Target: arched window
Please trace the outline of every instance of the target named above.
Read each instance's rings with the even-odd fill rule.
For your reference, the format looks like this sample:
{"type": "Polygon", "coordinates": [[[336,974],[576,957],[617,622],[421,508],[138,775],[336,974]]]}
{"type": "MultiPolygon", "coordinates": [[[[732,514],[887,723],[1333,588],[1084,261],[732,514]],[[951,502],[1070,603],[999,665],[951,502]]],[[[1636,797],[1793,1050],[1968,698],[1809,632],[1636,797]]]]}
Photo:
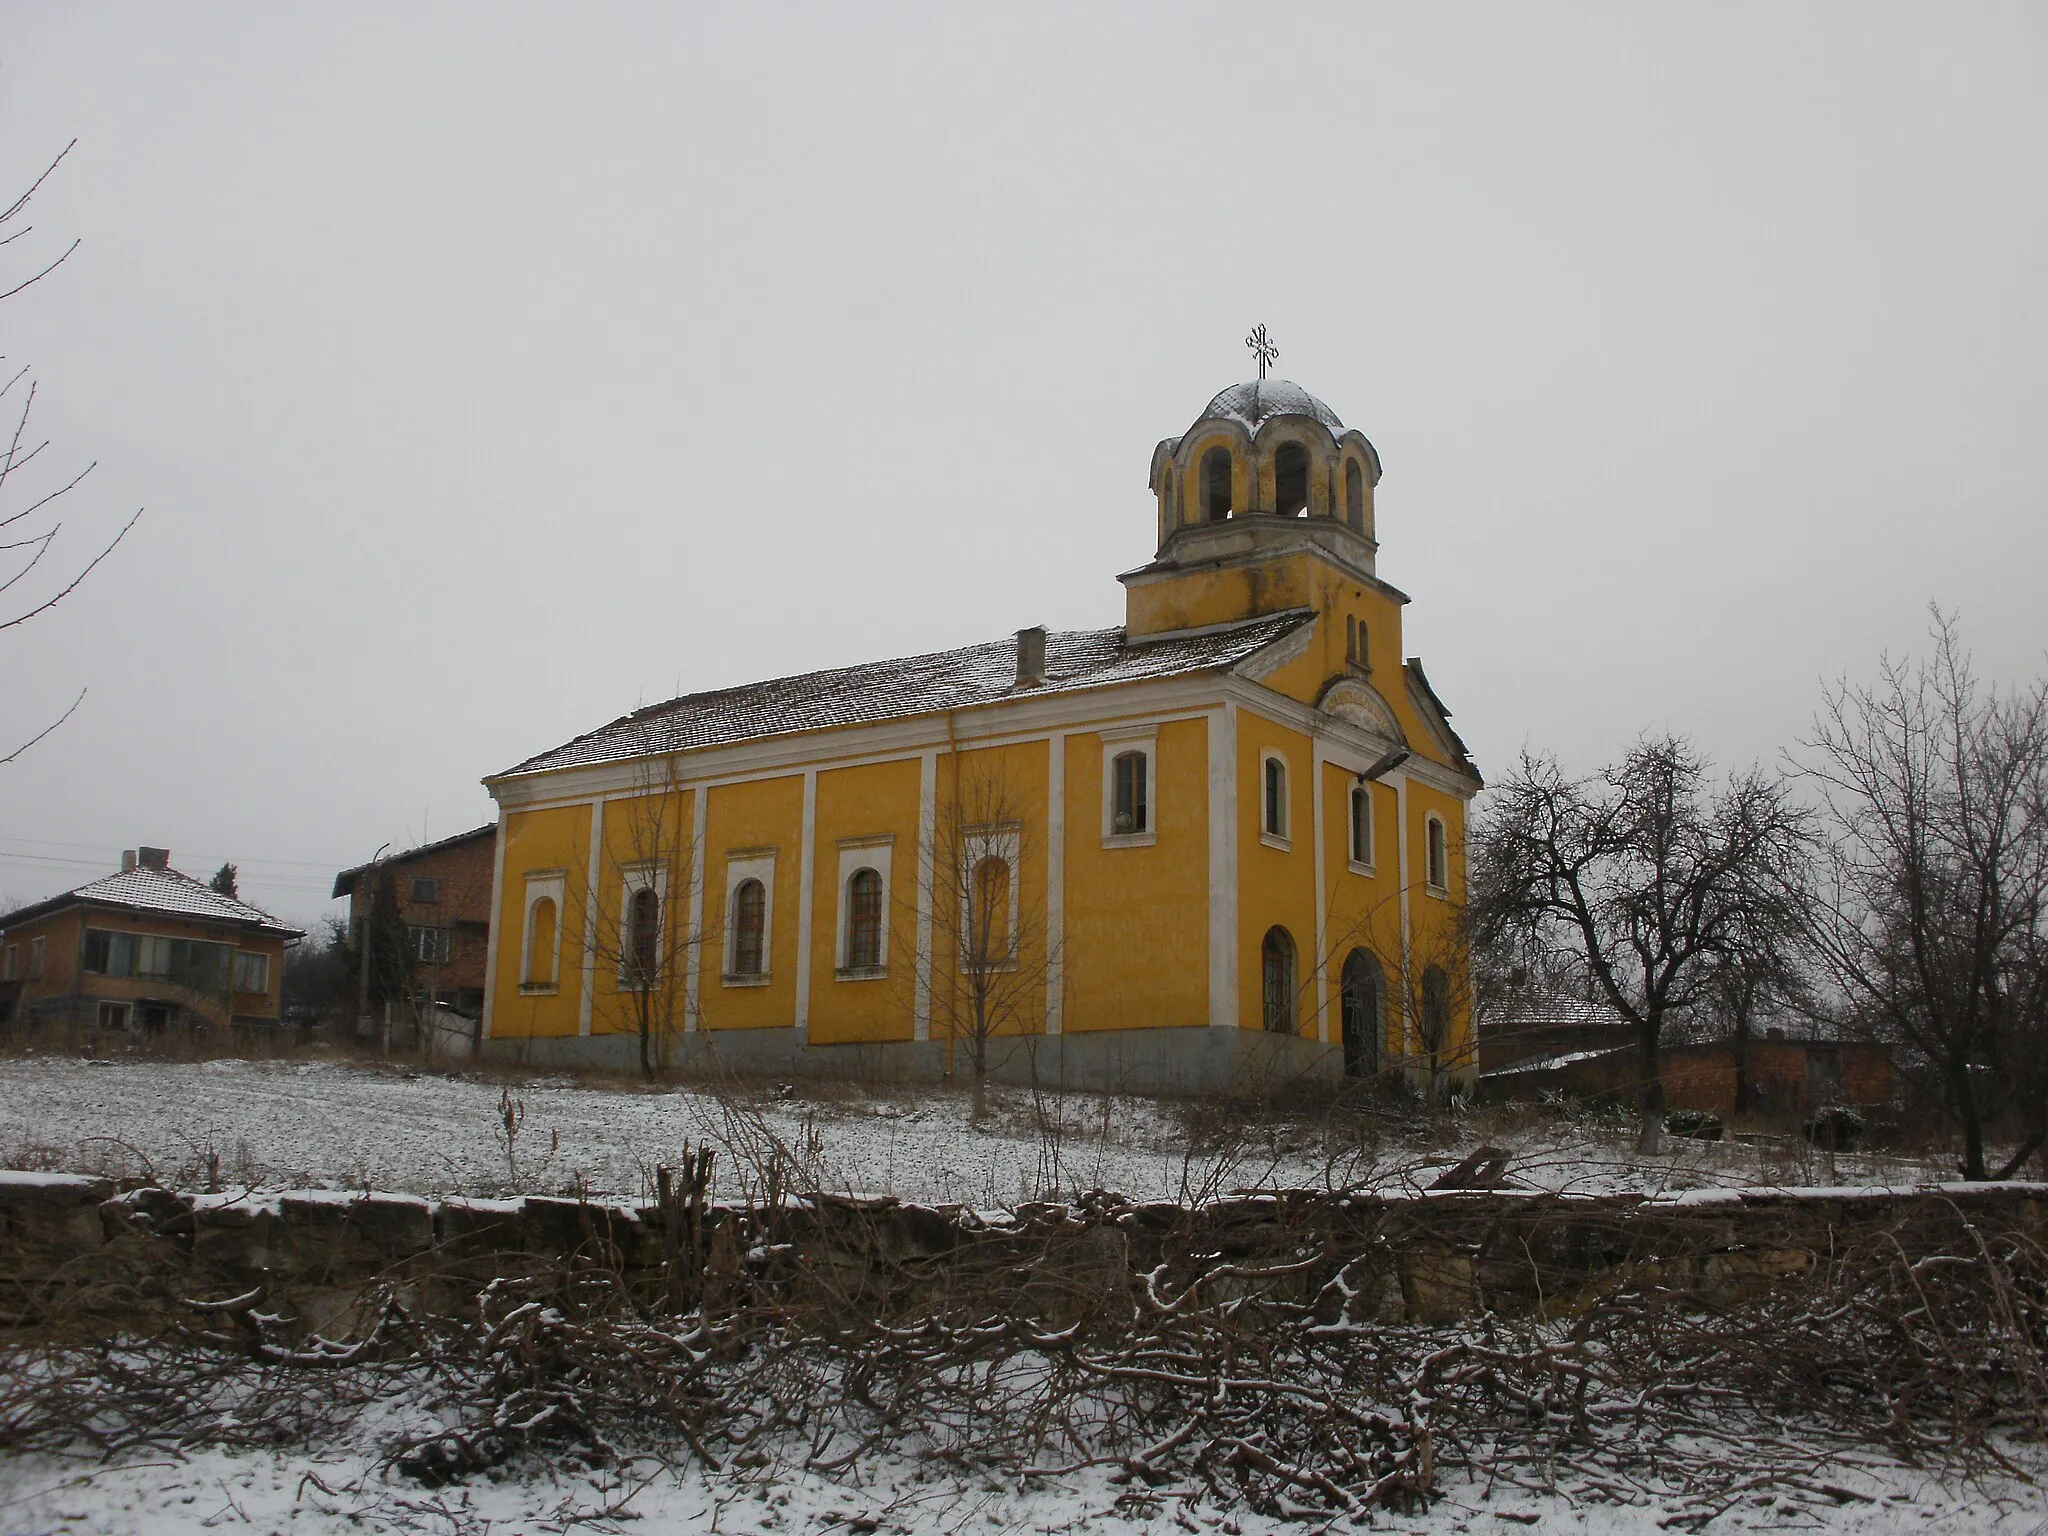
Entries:
{"type": "Polygon", "coordinates": [[[1112,814],[1111,831],[1116,835],[1143,833],[1149,828],[1149,807],[1147,801],[1147,757],[1145,753],[1133,751],[1119,754],[1113,761],[1112,814]]]}
{"type": "Polygon", "coordinates": [[[1287,770],[1284,761],[1278,757],[1269,755],[1263,761],[1263,829],[1266,834],[1280,839],[1288,836],[1287,770]]]}
{"type": "Polygon", "coordinates": [[[1209,449],[1201,462],[1201,502],[1204,521],[1219,522],[1228,519],[1232,511],[1232,459],[1229,449],[1220,446],[1209,449]]]}
{"type": "Polygon", "coordinates": [[[846,964],[849,969],[874,969],[880,967],[882,924],[882,878],[873,868],[861,868],[854,873],[848,883],[849,914],[846,964]]]}
{"type": "Polygon", "coordinates": [[[764,946],[766,922],[766,891],[761,880],[748,878],[736,887],[733,897],[733,975],[750,977],[762,975],[764,968],[764,946]]]}
{"type": "Polygon", "coordinates": [[[1264,1027],[1271,1032],[1296,1033],[1295,1012],[1295,945],[1287,931],[1276,925],[1266,933],[1262,946],[1263,1007],[1264,1027]]]}
{"type": "Polygon", "coordinates": [[[1376,1072],[1384,1031],[1385,973],[1374,955],[1363,948],[1353,949],[1342,967],[1340,1016],[1345,1071],[1348,1076],[1368,1076],[1376,1072]]]}
{"type": "Polygon", "coordinates": [[[1283,516],[1305,516],[1308,504],[1309,482],[1309,457],[1307,449],[1300,443],[1281,444],[1275,456],[1275,512],[1283,516]]]}
{"type": "Polygon", "coordinates": [[[539,986],[551,985],[555,980],[555,959],[558,925],[556,904],[552,898],[543,897],[533,903],[528,914],[527,948],[524,984],[539,986]]]}
{"type": "Polygon", "coordinates": [[[1355,459],[1347,460],[1345,474],[1345,498],[1346,520],[1350,527],[1361,533],[1365,533],[1364,498],[1364,476],[1359,462],[1355,459]]]}
{"type": "Polygon", "coordinates": [[[628,906],[626,942],[623,946],[625,979],[631,984],[644,987],[655,982],[659,971],[659,939],[661,920],[661,896],[652,886],[643,886],[633,892],[628,906]]]}
{"type": "Polygon", "coordinates": [[[1429,887],[1438,892],[1447,891],[1448,885],[1446,826],[1440,818],[1431,815],[1426,822],[1426,876],[1429,887]]]}
{"type": "Polygon", "coordinates": [[[1350,790],[1350,821],[1349,858],[1354,865],[1369,866],[1373,863],[1373,834],[1371,792],[1369,786],[1359,783],[1350,790]]]}
{"type": "Polygon", "coordinates": [[[1175,487],[1173,471],[1170,467],[1163,472],[1161,484],[1161,541],[1171,534],[1179,522],[1178,509],[1175,500],[1175,487]]]}
{"type": "Polygon", "coordinates": [[[1447,1048],[1451,1009],[1449,977],[1442,967],[1432,964],[1425,969],[1422,979],[1420,1034],[1423,1048],[1432,1055],[1442,1055],[1447,1048]]]}
{"type": "Polygon", "coordinates": [[[1009,911],[1011,875],[1008,863],[1000,857],[990,856],[981,859],[975,867],[971,884],[969,919],[969,967],[1000,963],[1007,960],[1010,954],[1009,911]]]}

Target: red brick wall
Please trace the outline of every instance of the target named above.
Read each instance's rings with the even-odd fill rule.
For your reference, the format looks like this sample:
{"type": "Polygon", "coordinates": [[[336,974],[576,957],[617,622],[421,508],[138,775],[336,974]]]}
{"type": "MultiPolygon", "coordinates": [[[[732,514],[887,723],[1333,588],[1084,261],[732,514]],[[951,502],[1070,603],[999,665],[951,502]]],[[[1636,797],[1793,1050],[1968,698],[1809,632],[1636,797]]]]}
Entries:
{"type": "Polygon", "coordinates": [[[481,994],[485,980],[496,837],[485,834],[440,850],[388,858],[378,870],[359,873],[350,900],[351,929],[367,913],[375,880],[388,872],[394,883],[401,919],[407,926],[451,928],[450,960],[446,966],[415,965],[415,980],[446,1001],[462,990],[481,994]],[[431,877],[438,881],[437,901],[429,903],[412,900],[414,879],[431,877]]]}

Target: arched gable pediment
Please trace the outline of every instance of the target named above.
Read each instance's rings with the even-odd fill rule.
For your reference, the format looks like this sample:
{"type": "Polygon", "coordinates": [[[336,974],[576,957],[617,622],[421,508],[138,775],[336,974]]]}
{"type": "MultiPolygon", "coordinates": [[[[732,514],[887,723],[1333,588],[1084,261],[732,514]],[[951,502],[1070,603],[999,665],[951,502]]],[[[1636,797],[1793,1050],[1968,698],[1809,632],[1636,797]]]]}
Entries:
{"type": "Polygon", "coordinates": [[[1319,710],[1385,739],[1392,745],[1410,746],[1396,714],[1382,695],[1362,678],[1347,674],[1336,677],[1326,684],[1315,704],[1319,710]]]}

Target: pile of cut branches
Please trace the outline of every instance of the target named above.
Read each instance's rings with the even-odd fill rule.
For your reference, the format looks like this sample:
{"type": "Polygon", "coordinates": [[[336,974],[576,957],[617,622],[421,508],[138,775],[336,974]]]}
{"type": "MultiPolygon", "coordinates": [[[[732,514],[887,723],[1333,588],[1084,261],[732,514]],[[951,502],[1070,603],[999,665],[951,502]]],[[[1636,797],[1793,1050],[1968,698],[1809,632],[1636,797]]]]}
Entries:
{"type": "Polygon", "coordinates": [[[393,1466],[437,1485],[518,1458],[672,1457],[714,1467],[795,1460],[830,1474],[906,1450],[1026,1480],[1106,1466],[1139,1497],[1194,1492],[1276,1514],[1342,1515],[1425,1504],[1451,1474],[1583,1498],[1679,1500],[1678,1524],[1702,1523],[1744,1494],[1852,1498],[1829,1469],[1862,1457],[1956,1471],[2012,1470],[2011,1451],[2048,1435],[2048,1253],[2022,1229],[1996,1230],[1931,1197],[1883,1230],[1715,1305],[1668,1265],[1634,1261],[1574,1295],[1434,1326],[1404,1320],[1400,1270],[1385,1240],[1342,1254],[1312,1220],[1236,1258],[1189,1238],[1136,1277],[1104,1248],[1116,1229],[1084,1217],[1013,1230],[978,1260],[908,1256],[854,1268],[803,1262],[777,1232],[777,1207],[752,1211],[735,1267],[715,1275],[702,1249],[675,1251],[658,1291],[596,1261],[488,1284],[452,1315],[424,1311],[389,1280],[363,1292],[347,1340],[326,1341],[252,1294],[212,1302],[187,1298],[155,1327],[107,1344],[65,1327],[60,1304],[0,1342],[0,1448],[99,1451],[206,1444],[318,1445],[370,1404],[404,1398],[407,1427],[384,1440],[393,1466]]]}

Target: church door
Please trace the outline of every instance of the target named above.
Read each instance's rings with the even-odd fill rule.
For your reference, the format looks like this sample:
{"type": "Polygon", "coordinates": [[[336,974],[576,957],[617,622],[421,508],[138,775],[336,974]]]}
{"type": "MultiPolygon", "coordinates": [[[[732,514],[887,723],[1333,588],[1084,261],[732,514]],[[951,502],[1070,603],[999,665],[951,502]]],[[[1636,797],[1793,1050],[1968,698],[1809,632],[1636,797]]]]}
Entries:
{"type": "Polygon", "coordinates": [[[1345,961],[1341,975],[1341,1028],[1346,1076],[1371,1076],[1378,1070],[1384,985],[1380,965],[1365,949],[1354,949],[1345,961]]]}

